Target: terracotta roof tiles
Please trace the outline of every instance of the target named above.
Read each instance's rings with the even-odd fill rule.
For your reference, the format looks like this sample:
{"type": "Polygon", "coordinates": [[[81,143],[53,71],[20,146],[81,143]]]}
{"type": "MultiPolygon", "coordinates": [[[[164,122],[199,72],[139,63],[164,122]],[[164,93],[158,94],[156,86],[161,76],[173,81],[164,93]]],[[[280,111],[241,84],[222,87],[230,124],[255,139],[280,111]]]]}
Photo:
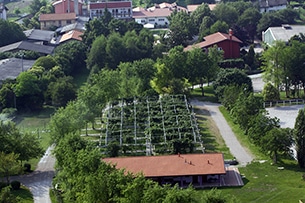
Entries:
{"type": "MultiPolygon", "coordinates": [[[[217,33],[212,34],[205,37],[204,36],[204,41],[201,42],[196,44],[187,46],[184,50],[186,51],[190,50],[194,47],[205,48],[205,47],[209,47],[213,45],[226,40],[230,40],[230,36],[229,34],[217,32],[217,33]]],[[[232,41],[240,43],[243,43],[237,37],[233,36],[232,37],[232,41]]]]}
{"type": "Polygon", "coordinates": [[[141,156],[135,157],[113,158],[108,158],[102,159],[106,162],[116,164],[116,167],[120,169],[125,168],[126,170],[135,174],[142,172],[145,177],[155,177],[174,176],[197,175],[208,175],[225,174],[226,172],[224,164],[223,153],[207,153],[205,154],[190,154],[176,155],[154,156],[141,156]]]}
{"type": "Polygon", "coordinates": [[[39,21],[47,21],[64,20],[72,20],[76,19],[76,14],[74,13],[67,13],[57,14],[54,13],[50,14],[40,14],[39,19],[39,21]]]}

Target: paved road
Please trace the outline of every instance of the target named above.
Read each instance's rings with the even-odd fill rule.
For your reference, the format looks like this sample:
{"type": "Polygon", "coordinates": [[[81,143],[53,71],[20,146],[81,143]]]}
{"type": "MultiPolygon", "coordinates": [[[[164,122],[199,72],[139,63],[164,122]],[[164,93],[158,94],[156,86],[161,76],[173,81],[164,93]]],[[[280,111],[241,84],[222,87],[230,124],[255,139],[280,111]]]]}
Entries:
{"type": "Polygon", "coordinates": [[[32,173],[28,175],[21,176],[11,177],[11,180],[18,180],[24,185],[29,188],[33,195],[34,201],[34,203],[51,203],[51,201],[49,195],[49,190],[51,187],[52,180],[55,174],[54,167],[55,163],[55,159],[52,155],[51,152],[53,148],[52,146],[47,149],[44,156],[41,159],[35,171],[32,173]]]}
{"type": "Polygon", "coordinates": [[[203,102],[196,100],[194,100],[190,103],[194,106],[205,109],[209,111],[212,118],[216,124],[226,144],[229,148],[232,155],[239,161],[240,165],[244,166],[251,162],[253,160],[253,156],[241,146],[235,135],[226,121],[222,114],[219,110],[219,104],[207,102],[203,102]]]}

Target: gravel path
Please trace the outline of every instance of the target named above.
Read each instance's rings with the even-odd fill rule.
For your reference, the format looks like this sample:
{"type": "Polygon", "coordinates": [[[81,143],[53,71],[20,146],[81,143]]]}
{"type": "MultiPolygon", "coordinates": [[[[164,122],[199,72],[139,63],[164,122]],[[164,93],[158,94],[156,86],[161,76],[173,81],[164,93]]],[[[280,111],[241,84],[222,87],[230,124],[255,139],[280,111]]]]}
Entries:
{"type": "Polygon", "coordinates": [[[239,161],[240,165],[244,166],[251,162],[253,160],[253,156],[247,151],[241,145],[237,139],[231,128],[227,123],[221,112],[219,110],[219,104],[207,102],[202,102],[197,100],[193,100],[192,99],[191,104],[199,108],[203,108],[209,111],[212,118],[216,124],[226,144],[229,148],[232,155],[239,161]]]}

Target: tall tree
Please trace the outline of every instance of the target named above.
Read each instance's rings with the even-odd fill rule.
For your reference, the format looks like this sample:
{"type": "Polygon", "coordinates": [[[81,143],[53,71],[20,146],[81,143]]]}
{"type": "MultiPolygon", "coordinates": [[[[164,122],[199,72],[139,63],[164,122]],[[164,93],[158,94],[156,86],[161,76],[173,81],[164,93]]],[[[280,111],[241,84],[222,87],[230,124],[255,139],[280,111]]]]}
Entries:
{"type": "Polygon", "coordinates": [[[294,131],[294,136],[296,151],[296,156],[298,163],[301,168],[305,168],[305,111],[304,109],[300,109],[298,113],[298,115],[295,122],[294,131]]]}
{"type": "Polygon", "coordinates": [[[238,18],[238,13],[234,7],[224,3],[219,3],[221,4],[217,4],[217,6],[213,9],[212,13],[213,12],[217,20],[221,21],[226,22],[229,26],[230,27],[237,22],[238,18]]]}
{"type": "Polygon", "coordinates": [[[187,40],[189,40],[193,39],[193,36],[195,32],[195,27],[193,22],[190,16],[185,12],[174,12],[170,15],[169,19],[170,23],[169,27],[170,29],[169,36],[168,41],[169,39],[169,47],[173,47],[179,45],[187,46],[187,40]]]}
{"type": "Polygon", "coordinates": [[[291,155],[292,137],[292,130],[288,128],[284,129],[278,128],[273,128],[272,130],[268,131],[266,135],[262,138],[261,146],[263,151],[264,151],[272,158],[274,163],[277,163],[279,154],[286,154],[291,155]]]}
{"type": "Polygon", "coordinates": [[[17,24],[13,22],[8,21],[1,19],[0,20],[0,47],[10,44],[20,41],[24,40],[26,37],[24,33],[22,31],[21,27],[17,24]]]}
{"type": "Polygon", "coordinates": [[[4,177],[6,177],[7,184],[11,183],[10,182],[10,176],[14,174],[19,172],[20,168],[20,164],[19,166],[17,159],[18,159],[18,154],[13,153],[5,154],[4,152],[0,152],[0,173],[3,174],[4,177]]]}
{"type": "Polygon", "coordinates": [[[269,48],[264,52],[262,56],[263,60],[263,64],[262,68],[263,72],[264,70],[263,77],[266,82],[268,81],[272,82],[277,89],[279,88],[281,83],[286,80],[285,79],[285,71],[287,68],[287,64],[288,60],[287,55],[287,48],[284,42],[282,41],[276,41],[275,45],[269,48]]]}

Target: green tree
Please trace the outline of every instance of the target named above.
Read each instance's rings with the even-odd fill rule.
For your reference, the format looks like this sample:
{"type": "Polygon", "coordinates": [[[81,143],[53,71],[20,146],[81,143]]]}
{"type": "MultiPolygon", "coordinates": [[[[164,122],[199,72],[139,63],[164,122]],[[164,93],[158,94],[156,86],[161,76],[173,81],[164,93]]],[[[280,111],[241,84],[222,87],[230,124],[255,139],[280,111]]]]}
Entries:
{"type": "Polygon", "coordinates": [[[250,123],[249,121],[258,114],[259,114],[261,109],[263,108],[262,105],[262,99],[258,97],[255,97],[253,93],[251,91],[250,93],[244,90],[244,92],[241,92],[234,106],[231,110],[230,114],[232,115],[234,120],[246,133],[247,134],[250,127],[250,123]]]}
{"type": "Polygon", "coordinates": [[[287,68],[287,64],[288,60],[287,55],[287,49],[285,43],[282,41],[276,41],[275,45],[274,45],[266,50],[262,55],[263,63],[262,70],[264,71],[263,75],[263,79],[267,82],[272,82],[277,89],[279,89],[280,85],[284,80],[285,82],[285,71],[287,68]]]}
{"type": "Polygon", "coordinates": [[[209,7],[207,3],[206,5],[205,3],[197,7],[197,9],[193,12],[191,14],[192,21],[194,22],[194,26],[195,26],[197,30],[197,34],[199,32],[199,28],[202,22],[205,17],[213,15],[211,13],[211,11],[209,7]]]}
{"type": "Polygon", "coordinates": [[[251,120],[249,120],[249,125],[250,127],[247,134],[251,142],[255,144],[257,146],[261,146],[262,139],[267,133],[269,131],[274,128],[279,128],[280,126],[280,122],[278,118],[271,118],[268,114],[266,110],[260,110],[260,111],[257,115],[253,116],[251,120]]]}
{"type": "Polygon", "coordinates": [[[252,42],[254,41],[254,37],[256,36],[257,25],[262,16],[258,9],[253,7],[249,7],[242,13],[238,20],[238,25],[239,25],[246,30],[248,35],[252,42]]]}
{"type": "Polygon", "coordinates": [[[108,36],[108,38],[106,48],[106,53],[108,57],[108,62],[107,60],[106,66],[111,69],[116,69],[120,62],[126,61],[125,56],[126,51],[125,47],[123,43],[123,39],[121,37],[118,33],[113,33],[108,36]]]}
{"type": "Polygon", "coordinates": [[[106,37],[102,35],[98,37],[94,41],[90,50],[87,60],[87,65],[89,69],[94,69],[92,68],[96,67],[94,72],[98,72],[100,70],[105,67],[107,60],[106,55],[106,51],[107,39],[105,38],[106,37]]]}
{"type": "Polygon", "coordinates": [[[33,65],[33,66],[42,67],[46,70],[47,70],[47,71],[51,69],[57,65],[58,65],[53,56],[49,55],[47,56],[43,56],[37,59],[33,65]]]}
{"type": "Polygon", "coordinates": [[[51,82],[48,87],[48,92],[49,92],[51,97],[52,103],[55,106],[64,106],[70,101],[75,99],[76,97],[76,87],[73,82],[73,78],[71,76],[69,77],[64,77],[58,78],[55,82],[51,82]]]}
{"type": "Polygon", "coordinates": [[[274,163],[277,163],[279,154],[287,154],[291,155],[292,137],[292,130],[288,128],[284,129],[278,128],[274,128],[267,132],[267,133],[262,139],[261,146],[263,151],[267,153],[273,160],[274,163]]]}
{"type": "Polygon", "coordinates": [[[263,94],[264,101],[275,101],[280,100],[280,94],[278,89],[274,87],[271,83],[267,83],[266,85],[265,83],[263,90],[262,94],[263,94]]]}
{"type": "Polygon", "coordinates": [[[226,22],[218,20],[218,21],[215,22],[210,28],[210,33],[214,33],[218,32],[227,33],[229,29],[229,25],[226,22]]]}
{"type": "Polygon", "coordinates": [[[235,8],[229,5],[230,4],[221,3],[220,4],[216,4],[218,5],[213,9],[212,13],[213,12],[217,20],[224,22],[230,26],[228,27],[230,27],[238,21],[238,13],[235,8]]]}
{"type": "Polygon", "coordinates": [[[48,5],[46,4],[48,3],[44,0],[34,0],[34,2],[33,0],[29,6],[30,7],[29,10],[32,15],[34,15],[38,12],[40,11],[41,7],[48,5]]]}
{"type": "Polygon", "coordinates": [[[0,39],[3,39],[1,40],[0,41],[0,47],[10,44],[20,41],[24,40],[26,37],[24,33],[22,31],[21,27],[17,24],[13,22],[8,21],[1,19],[0,20],[0,39]],[[3,40],[4,39],[6,40],[3,40]]]}
{"type": "Polygon", "coordinates": [[[195,32],[195,27],[193,22],[190,16],[185,12],[173,12],[169,17],[170,24],[169,27],[170,30],[169,35],[169,47],[174,47],[178,45],[181,45],[186,46],[187,44],[187,40],[189,40],[193,39],[193,36],[195,32]]]}
{"type": "Polygon", "coordinates": [[[64,57],[68,60],[69,64],[61,64],[58,60],[57,62],[62,68],[64,72],[66,75],[70,75],[72,73],[76,73],[85,68],[86,68],[86,64],[85,60],[87,59],[86,52],[87,54],[87,49],[84,43],[75,40],[70,42],[62,44],[56,47],[54,51],[55,56],[54,56],[56,61],[56,56],[60,57],[64,57]]]}
{"type": "Polygon", "coordinates": [[[304,109],[300,109],[297,116],[295,123],[294,130],[294,136],[296,153],[296,157],[300,168],[305,168],[305,113],[304,109]]]}
{"type": "Polygon", "coordinates": [[[2,189],[0,192],[0,203],[16,203],[20,202],[11,192],[11,188],[12,187],[8,186],[3,188],[2,189]]]}
{"type": "Polygon", "coordinates": [[[216,94],[218,98],[222,98],[225,87],[232,84],[233,85],[241,86],[245,85],[244,87],[247,92],[252,92],[253,90],[252,82],[250,78],[243,72],[241,70],[235,69],[221,69],[221,70],[218,74],[216,79],[213,83],[213,86],[216,94]]]}
{"type": "Polygon", "coordinates": [[[18,159],[18,154],[13,153],[5,154],[4,152],[0,152],[0,173],[3,174],[4,177],[6,177],[7,184],[11,183],[10,182],[10,176],[19,172],[20,168],[20,164],[19,166],[17,159],[18,159]]]}
{"type": "Polygon", "coordinates": [[[41,108],[44,100],[43,99],[43,94],[41,88],[41,84],[39,78],[35,75],[34,75],[29,72],[23,72],[19,74],[19,75],[16,79],[16,83],[14,87],[14,93],[16,94],[17,98],[17,107],[18,109],[22,108],[37,109],[41,108]]]}
{"type": "Polygon", "coordinates": [[[211,66],[211,61],[208,57],[208,55],[199,48],[196,48],[188,52],[187,53],[187,59],[186,63],[188,68],[188,76],[187,76],[189,81],[192,85],[200,83],[201,85],[202,92],[202,96],[204,96],[203,87],[203,79],[208,77],[207,76],[208,70],[211,66]]]}

